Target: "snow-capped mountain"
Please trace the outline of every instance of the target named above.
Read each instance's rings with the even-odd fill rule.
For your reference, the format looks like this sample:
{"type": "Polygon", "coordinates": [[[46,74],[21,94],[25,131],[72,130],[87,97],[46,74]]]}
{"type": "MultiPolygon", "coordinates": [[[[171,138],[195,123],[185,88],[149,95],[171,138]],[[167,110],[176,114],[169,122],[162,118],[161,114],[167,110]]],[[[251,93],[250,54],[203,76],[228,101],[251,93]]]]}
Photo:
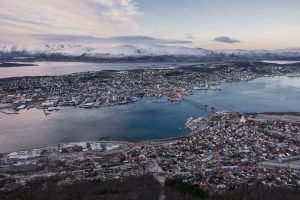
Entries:
{"type": "Polygon", "coordinates": [[[25,53],[30,55],[41,54],[48,54],[46,55],[56,54],[72,56],[79,56],[87,52],[92,50],[94,48],[84,47],[80,45],[75,45],[65,44],[53,45],[45,44],[47,45],[31,46],[27,47],[23,46],[11,45],[0,45],[0,53],[24,52],[25,53]]]}
{"type": "Polygon", "coordinates": [[[300,57],[300,48],[289,48],[291,49],[286,49],[268,50],[242,50],[244,49],[221,50],[218,52],[225,54],[223,55],[232,56],[243,57],[247,58],[256,57],[271,57],[273,56],[291,58],[296,57],[300,57]]]}
{"type": "Polygon", "coordinates": [[[24,46],[8,45],[0,45],[0,56],[3,57],[26,56],[36,57],[41,56],[45,56],[49,57],[54,56],[80,57],[91,58],[125,58],[130,57],[132,58],[166,56],[173,57],[188,57],[208,59],[284,59],[300,59],[300,48],[271,50],[243,50],[239,49],[235,50],[210,50],[199,48],[193,48],[178,46],[156,45],[147,45],[141,46],[127,45],[123,45],[108,47],[87,47],[82,45],[64,44],[44,44],[46,45],[32,46],[28,47],[24,46]]]}
{"type": "Polygon", "coordinates": [[[85,47],[81,45],[75,45],[65,44],[51,45],[47,44],[40,46],[34,46],[28,47],[11,45],[11,46],[0,45],[0,54],[21,53],[33,56],[38,54],[53,55],[73,56],[102,57],[116,58],[125,57],[130,57],[153,56],[194,56],[205,57],[213,55],[217,53],[217,52],[209,50],[197,48],[191,48],[174,46],[154,45],[144,46],[122,45],[110,47],[99,47],[97,48],[85,47]]]}
{"type": "Polygon", "coordinates": [[[213,51],[203,49],[199,49],[183,47],[171,46],[155,45],[138,47],[130,45],[120,45],[122,46],[117,46],[106,48],[100,48],[94,49],[86,53],[87,56],[97,57],[101,56],[118,57],[124,57],[128,56],[132,57],[147,56],[198,56],[204,57],[216,53],[213,51]]]}

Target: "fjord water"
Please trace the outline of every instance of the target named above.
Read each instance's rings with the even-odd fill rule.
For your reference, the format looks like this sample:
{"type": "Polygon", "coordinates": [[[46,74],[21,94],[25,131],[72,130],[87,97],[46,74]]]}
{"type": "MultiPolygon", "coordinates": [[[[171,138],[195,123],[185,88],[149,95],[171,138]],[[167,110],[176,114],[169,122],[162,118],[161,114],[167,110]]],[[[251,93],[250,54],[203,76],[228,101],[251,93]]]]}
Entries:
{"type": "MultiPolygon", "coordinates": [[[[136,103],[126,105],[110,107],[104,107],[92,109],[86,109],[71,107],[65,107],[57,112],[53,112],[47,116],[44,115],[42,110],[33,109],[29,110],[24,110],[18,115],[5,115],[0,113],[0,152],[4,152],[28,148],[59,143],[76,141],[97,140],[105,137],[109,137],[114,140],[138,140],[157,139],[174,137],[188,134],[188,130],[184,127],[187,117],[198,117],[208,115],[209,111],[204,110],[202,105],[197,106],[186,101],[178,103],[167,102],[163,100],[163,103],[152,103],[153,98],[144,98],[136,103]]],[[[198,91],[194,95],[198,97],[229,108],[234,111],[247,112],[284,112],[295,111],[300,112],[300,78],[278,77],[263,77],[247,82],[241,82],[225,83],[220,86],[221,91],[198,91]]]]}
{"type": "Polygon", "coordinates": [[[65,107],[57,112],[52,112],[49,116],[44,116],[43,110],[32,109],[28,111],[24,110],[18,115],[4,115],[0,113],[0,124],[1,128],[0,141],[2,145],[0,147],[0,152],[51,144],[75,141],[98,140],[104,137],[109,137],[114,140],[140,140],[175,137],[189,133],[184,127],[186,119],[191,116],[204,116],[206,112],[186,102],[176,103],[167,102],[165,103],[150,103],[154,98],[145,98],[135,103],[126,105],[88,109],[69,107],[65,107]]]}
{"type": "MultiPolygon", "coordinates": [[[[72,73],[92,71],[111,70],[127,70],[131,69],[152,68],[160,68],[162,67],[166,68],[171,67],[175,67],[178,65],[175,63],[150,63],[134,62],[126,63],[128,62],[108,63],[98,63],[76,62],[35,62],[31,63],[27,63],[35,66],[15,67],[0,67],[0,78],[16,77],[31,76],[50,76],[68,74],[72,73]]],[[[185,63],[181,63],[180,65],[185,65],[185,63]]]]}
{"type": "Polygon", "coordinates": [[[264,60],[261,62],[267,63],[282,64],[289,64],[300,63],[300,61],[292,61],[278,60],[264,60]]]}
{"type": "MultiPolygon", "coordinates": [[[[104,63],[99,63],[77,62],[55,62],[37,62],[27,63],[35,66],[13,67],[0,67],[0,78],[18,77],[29,76],[48,76],[61,75],[73,73],[92,71],[111,70],[127,70],[134,69],[157,68],[165,68],[182,66],[194,64],[203,64],[208,62],[198,62],[194,63],[190,62],[186,63],[185,62],[177,63],[171,62],[169,63],[165,62],[161,63],[141,62],[126,62],[104,63]]],[[[300,61],[266,61],[261,62],[280,64],[290,64],[300,62],[300,61]]]]}
{"type": "Polygon", "coordinates": [[[245,82],[225,83],[221,85],[221,91],[202,91],[195,94],[207,101],[211,101],[216,104],[218,104],[237,112],[300,112],[300,77],[292,77],[278,76],[276,77],[268,77],[258,78],[249,82],[245,82]]]}

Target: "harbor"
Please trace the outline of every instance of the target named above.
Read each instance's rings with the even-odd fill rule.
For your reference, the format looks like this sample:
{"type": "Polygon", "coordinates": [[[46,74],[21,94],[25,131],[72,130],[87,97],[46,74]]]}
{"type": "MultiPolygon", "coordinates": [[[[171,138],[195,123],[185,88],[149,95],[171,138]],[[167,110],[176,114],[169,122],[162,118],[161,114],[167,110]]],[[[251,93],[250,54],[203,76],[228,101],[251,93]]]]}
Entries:
{"type": "MultiPolygon", "coordinates": [[[[155,97],[144,97],[133,103],[120,105],[95,107],[89,108],[82,108],[75,106],[57,106],[61,110],[55,111],[48,111],[48,109],[36,108],[24,109],[17,112],[21,114],[6,115],[0,112],[0,121],[1,131],[0,140],[4,141],[0,148],[0,152],[18,150],[38,146],[67,142],[93,140],[98,140],[99,138],[108,137],[113,140],[134,141],[139,141],[153,139],[163,139],[184,136],[190,133],[185,124],[187,119],[191,117],[195,119],[206,116],[212,113],[211,108],[205,108],[205,104],[194,104],[184,99],[178,102],[172,102],[164,97],[159,98],[155,97]]],[[[219,86],[221,90],[216,91],[212,90],[198,90],[190,97],[202,99],[203,103],[209,103],[213,106],[217,104],[236,112],[280,112],[299,111],[300,106],[299,102],[300,96],[299,90],[295,88],[299,83],[299,79],[282,76],[278,77],[263,77],[247,82],[242,82],[224,83],[219,86]]],[[[223,112],[215,107],[217,112],[223,112]]]]}
{"type": "Polygon", "coordinates": [[[8,190],[38,180],[47,180],[55,177],[61,183],[73,183],[79,180],[123,180],[129,177],[139,176],[150,173],[159,183],[164,184],[169,177],[177,178],[192,184],[198,184],[200,188],[220,192],[243,185],[251,186],[257,184],[278,187],[300,188],[299,172],[300,168],[299,144],[299,130],[300,116],[299,112],[289,113],[282,112],[261,114],[253,113],[227,113],[223,112],[197,118],[188,118],[186,125],[191,133],[187,136],[174,138],[166,140],[149,140],[137,142],[117,141],[82,141],[56,144],[17,151],[0,153],[0,169],[2,184],[2,188],[8,190]]]}

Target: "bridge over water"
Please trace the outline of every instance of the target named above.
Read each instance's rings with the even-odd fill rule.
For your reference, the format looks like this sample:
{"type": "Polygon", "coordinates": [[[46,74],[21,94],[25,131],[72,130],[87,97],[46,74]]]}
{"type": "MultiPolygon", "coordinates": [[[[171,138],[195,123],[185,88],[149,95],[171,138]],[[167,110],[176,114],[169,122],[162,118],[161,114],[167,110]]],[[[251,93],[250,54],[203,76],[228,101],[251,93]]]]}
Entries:
{"type": "Polygon", "coordinates": [[[210,100],[202,99],[201,97],[195,96],[187,96],[183,98],[185,99],[184,100],[192,104],[202,108],[209,111],[210,110],[212,112],[218,112],[216,111],[222,112],[220,111],[227,112],[235,112],[229,108],[226,107],[215,103],[210,100]]]}

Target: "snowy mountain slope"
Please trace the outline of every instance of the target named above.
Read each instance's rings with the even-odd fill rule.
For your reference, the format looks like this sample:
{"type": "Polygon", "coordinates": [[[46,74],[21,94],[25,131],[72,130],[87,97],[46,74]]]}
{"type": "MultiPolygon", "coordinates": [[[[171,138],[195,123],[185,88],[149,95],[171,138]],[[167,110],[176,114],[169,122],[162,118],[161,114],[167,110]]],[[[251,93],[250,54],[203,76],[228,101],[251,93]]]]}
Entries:
{"type": "Polygon", "coordinates": [[[87,52],[92,50],[94,48],[84,47],[80,45],[71,45],[67,44],[67,45],[62,44],[58,45],[53,45],[45,44],[47,45],[31,46],[30,47],[11,45],[0,45],[0,53],[24,52],[25,53],[32,55],[39,54],[48,54],[46,55],[57,54],[73,56],[79,56],[87,52]]]}
{"type": "Polygon", "coordinates": [[[40,54],[45,54],[47,55],[56,54],[72,56],[80,56],[82,55],[94,57],[126,57],[130,56],[134,57],[145,56],[160,56],[164,55],[175,56],[201,56],[203,57],[212,55],[216,53],[216,52],[210,50],[195,48],[191,48],[174,46],[154,45],[144,46],[122,45],[110,47],[104,47],[94,48],[84,47],[80,45],[72,45],[66,44],[53,45],[45,44],[47,45],[27,47],[21,46],[8,46],[0,45],[0,52],[4,53],[19,52],[23,52],[31,55],[40,54]]]}
{"type": "Polygon", "coordinates": [[[84,47],[80,45],[66,45],[62,44],[58,45],[49,45],[47,44],[43,46],[37,46],[29,48],[27,48],[27,52],[30,54],[39,54],[37,53],[50,55],[53,54],[57,54],[71,56],[80,56],[85,53],[94,49],[93,48],[85,47],[84,47]]]}
{"type": "Polygon", "coordinates": [[[158,45],[144,46],[139,47],[128,45],[120,45],[122,46],[118,46],[107,48],[98,48],[93,50],[86,53],[87,56],[91,56],[95,57],[100,56],[121,57],[126,56],[138,57],[139,56],[161,56],[165,55],[170,56],[208,56],[214,54],[215,52],[213,51],[202,49],[189,48],[185,47],[169,46],[158,45]]]}
{"type": "Polygon", "coordinates": [[[291,58],[295,59],[300,58],[300,48],[271,50],[244,50],[240,49],[232,50],[210,50],[199,48],[193,48],[177,46],[157,45],[147,45],[141,46],[127,45],[123,45],[108,47],[86,47],[81,45],[65,44],[45,44],[45,45],[25,47],[26,46],[6,45],[0,45],[0,56],[4,57],[7,56],[13,56],[17,55],[30,56],[44,55],[48,56],[55,55],[77,57],[81,56],[95,58],[115,58],[138,57],[172,56],[176,57],[180,56],[205,58],[226,59],[238,58],[245,59],[273,59],[278,58],[287,59],[291,58]]]}

